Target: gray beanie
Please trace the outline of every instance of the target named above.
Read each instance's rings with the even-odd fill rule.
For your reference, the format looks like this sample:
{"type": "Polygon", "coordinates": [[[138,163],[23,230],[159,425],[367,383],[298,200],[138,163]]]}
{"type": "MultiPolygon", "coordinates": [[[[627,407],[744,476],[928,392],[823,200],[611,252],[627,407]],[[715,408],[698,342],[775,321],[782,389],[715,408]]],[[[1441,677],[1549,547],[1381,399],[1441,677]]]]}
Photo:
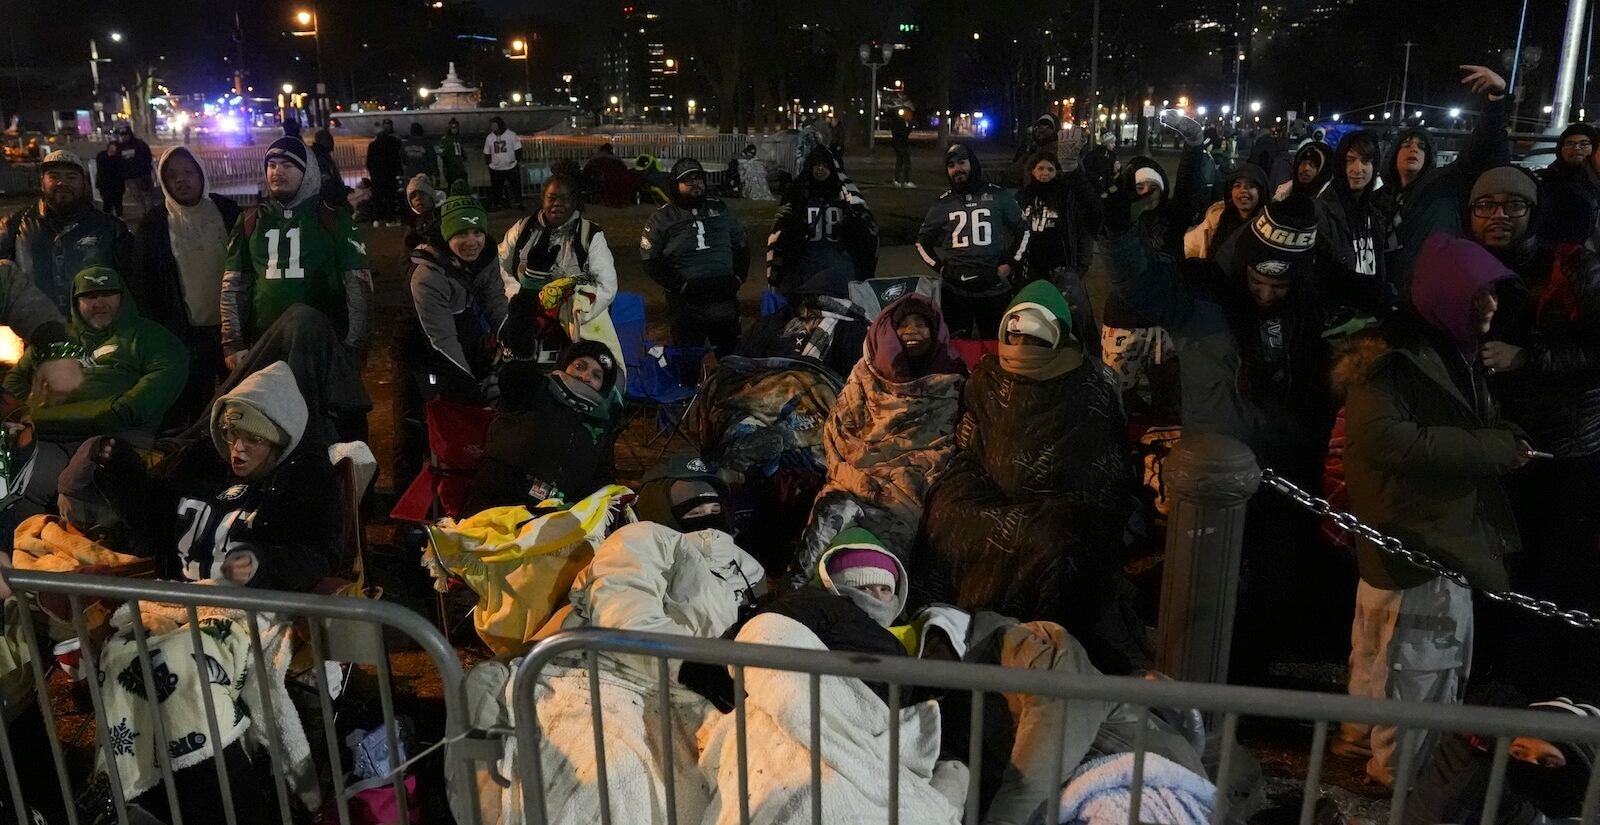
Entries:
{"type": "Polygon", "coordinates": [[[1474,202],[1484,197],[1500,194],[1512,195],[1525,199],[1531,204],[1538,203],[1538,184],[1531,175],[1519,167],[1511,165],[1501,165],[1481,173],[1472,186],[1469,203],[1474,202]]]}

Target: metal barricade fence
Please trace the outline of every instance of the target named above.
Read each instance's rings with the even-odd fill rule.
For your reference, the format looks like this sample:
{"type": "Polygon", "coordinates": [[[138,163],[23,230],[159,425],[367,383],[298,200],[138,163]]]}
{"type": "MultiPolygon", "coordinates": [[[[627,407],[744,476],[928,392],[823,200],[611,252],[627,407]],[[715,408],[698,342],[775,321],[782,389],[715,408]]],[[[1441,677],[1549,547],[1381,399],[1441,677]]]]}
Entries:
{"type": "Polygon", "coordinates": [[[649,154],[659,158],[693,157],[705,163],[725,163],[737,157],[745,144],[759,141],[760,135],[728,134],[703,135],[662,133],[656,134],[617,133],[611,135],[525,136],[521,138],[525,161],[542,162],[569,160],[582,163],[594,155],[601,145],[611,142],[614,154],[625,162],[641,154],[649,154]]]}
{"type": "MultiPolygon", "coordinates": [[[[1402,823],[1410,789],[1420,767],[1417,751],[1429,731],[1471,733],[1494,740],[1493,763],[1482,809],[1484,822],[1492,822],[1504,795],[1510,745],[1517,736],[1533,736],[1555,743],[1600,743],[1600,721],[1520,709],[1386,701],[1320,693],[1104,676],[1076,676],[1050,671],[786,648],[729,641],[589,628],[562,632],[536,645],[514,673],[511,700],[515,709],[516,772],[522,781],[522,814],[527,825],[548,825],[554,806],[540,751],[543,724],[538,717],[535,689],[551,664],[570,665],[577,655],[586,667],[596,763],[594,767],[602,825],[618,822],[610,798],[615,783],[608,774],[605,725],[600,700],[600,655],[623,655],[654,659],[662,722],[659,737],[668,824],[679,823],[673,788],[670,660],[699,662],[730,667],[733,676],[739,823],[748,825],[751,820],[746,670],[761,669],[809,675],[809,766],[794,765],[794,771],[810,771],[808,807],[780,821],[822,825],[823,776],[821,678],[829,675],[888,685],[887,822],[898,825],[900,743],[897,719],[907,685],[971,692],[969,779],[962,822],[979,823],[979,783],[983,772],[984,694],[1028,694],[1060,701],[1095,700],[1122,703],[1138,709],[1141,722],[1135,737],[1128,823],[1140,822],[1151,709],[1181,708],[1221,715],[1221,756],[1214,779],[1218,791],[1210,821],[1227,821],[1229,801],[1225,793],[1239,768],[1234,743],[1243,716],[1312,721],[1313,727],[1298,823],[1310,825],[1318,798],[1330,725],[1345,721],[1401,728],[1399,759],[1388,818],[1389,825],[1402,823]]],[[[1076,766],[1062,764],[1062,744],[1067,734],[1066,713],[1061,713],[1049,740],[1057,743],[1050,764],[1059,791],[1076,766]]],[[[1600,768],[1588,776],[1581,812],[1582,825],[1593,825],[1600,810],[1600,768]]],[[[1061,794],[1049,794],[1044,802],[1045,823],[1059,822],[1061,794]]]]}
{"type": "MultiPolygon", "coordinates": [[[[130,681],[135,695],[157,694],[145,735],[168,744],[168,724],[174,711],[164,703],[178,681],[179,664],[156,649],[186,632],[193,651],[195,675],[206,719],[196,741],[209,742],[226,823],[235,825],[237,818],[216,705],[210,686],[228,678],[203,645],[200,608],[217,608],[242,612],[242,623],[248,630],[247,672],[258,674],[254,687],[265,717],[249,721],[264,726],[272,767],[272,785],[284,825],[291,823],[288,780],[280,722],[268,693],[270,675],[258,616],[273,617],[267,631],[303,633],[308,641],[320,714],[328,759],[326,787],[332,786],[340,824],[350,823],[350,798],[345,779],[349,761],[342,757],[326,663],[339,662],[371,668],[375,672],[391,767],[387,775],[361,784],[366,787],[392,786],[400,822],[408,822],[405,770],[441,747],[467,739],[462,665],[447,640],[421,615],[396,605],[375,600],[86,575],[7,570],[5,578],[25,607],[36,606],[39,597],[65,598],[83,651],[79,663],[94,710],[96,744],[104,760],[117,822],[132,822],[118,767],[117,749],[134,751],[124,723],[114,735],[106,713],[108,684],[130,681]],[[401,762],[390,662],[383,634],[385,628],[404,634],[428,655],[442,680],[446,711],[444,739],[401,762]],[[89,640],[85,606],[102,598],[123,602],[135,618],[130,629],[138,666],[107,680],[89,640]],[[186,625],[156,636],[144,624],[140,606],[177,606],[185,613],[186,625]],[[276,622],[290,619],[296,623],[291,631],[276,622]]],[[[65,747],[57,730],[47,676],[30,610],[24,609],[20,622],[23,639],[32,655],[32,685],[47,734],[50,754],[33,756],[51,759],[67,821],[76,825],[74,778],[68,775],[65,747]]],[[[4,756],[6,798],[23,822],[29,799],[42,799],[52,789],[22,786],[8,726],[0,724],[0,756],[4,756]]],[[[173,763],[177,756],[163,743],[153,749],[172,825],[183,823],[173,763]]],[[[306,741],[316,753],[316,733],[306,730],[306,741]]],[[[249,692],[242,673],[235,686],[249,692]]],[[[197,764],[187,770],[210,770],[197,764]]]]}

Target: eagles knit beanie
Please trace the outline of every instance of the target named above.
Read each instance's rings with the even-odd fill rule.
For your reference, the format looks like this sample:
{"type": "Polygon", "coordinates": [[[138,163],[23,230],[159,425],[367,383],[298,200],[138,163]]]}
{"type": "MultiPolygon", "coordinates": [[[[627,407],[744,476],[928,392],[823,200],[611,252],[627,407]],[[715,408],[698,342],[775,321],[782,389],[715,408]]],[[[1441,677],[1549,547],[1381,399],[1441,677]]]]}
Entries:
{"type": "Polygon", "coordinates": [[[1260,275],[1277,280],[1292,280],[1309,268],[1314,255],[1317,238],[1317,217],[1315,204],[1307,194],[1296,192],[1281,201],[1269,202],[1249,225],[1249,231],[1241,235],[1242,264],[1254,267],[1260,275]]]}
{"type": "Polygon", "coordinates": [[[481,201],[472,195],[465,181],[459,180],[451,185],[450,195],[440,208],[441,234],[446,241],[463,232],[471,230],[487,232],[487,212],[481,201]]]}
{"type": "Polygon", "coordinates": [[[222,426],[259,437],[282,449],[290,443],[290,436],[263,412],[249,403],[236,399],[227,400],[221,419],[222,426]]]}
{"type": "Polygon", "coordinates": [[[308,151],[306,145],[299,137],[283,136],[274,141],[269,147],[264,158],[264,164],[274,159],[286,160],[304,172],[307,168],[308,151]]]}

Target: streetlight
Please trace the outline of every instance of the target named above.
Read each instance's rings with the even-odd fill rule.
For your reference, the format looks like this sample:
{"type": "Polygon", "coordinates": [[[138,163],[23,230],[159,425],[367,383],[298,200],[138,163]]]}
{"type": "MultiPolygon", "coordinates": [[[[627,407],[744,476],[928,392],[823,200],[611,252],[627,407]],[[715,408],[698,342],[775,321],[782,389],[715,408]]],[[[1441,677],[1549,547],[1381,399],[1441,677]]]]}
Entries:
{"type": "Polygon", "coordinates": [[[1338,123],[1341,119],[1341,113],[1334,113],[1332,116],[1332,120],[1338,123]]]}
{"type": "Polygon", "coordinates": [[[515,103],[521,103],[523,100],[523,94],[520,92],[513,92],[512,96],[512,101],[515,103]]]}
{"type": "Polygon", "coordinates": [[[1259,101],[1252,101],[1249,108],[1252,113],[1259,113],[1262,107],[1262,103],[1259,101]]]}
{"type": "Polygon", "coordinates": [[[292,83],[286,83],[282,84],[281,91],[286,95],[291,95],[294,91],[294,87],[292,83]]]}
{"type": "Polygon", "coordinates": [[[309,36],[313,38],[317,63],[316,111],[319,124],[325,123],[326,105],[326,91],[320,45],[320,22],[314,2],[310,10],[301,10],[296,13],[295,19],[300,26],[311,28],[292,32],[293,36],[309,36]]]}
{"type": "MultiPolygon", "coordinates": [[[[892,58],[894,49],[893,44],[888,43],[876,44],[860,44],[858,51],[859,60],[870,69],[870,96],[869,100],[870,116],[865,133],[867,150],[869,155],[873,152],[879,111],[879,89],[877,81],[878,69],[888,64],[892,58]]],[[[974,39],[978,39],[978,34],[974,32],[974,39]]]]}
{"type": "Polygon", "coordinates": [[[524,88],[531,88],[531,74],[529,54],[530,50],[530,45],[527,40],[521,37],[517,37],[511,41],[510,45],[512,53],[508,55],[509,59],[523,61],[524,73],[524,88]]]}
{"type": "Polygon", "coordinates": [[[1461,108],[1451,108],[1449,111],[1449,116],[1453,119],[1458,119],[1461,114],[1461,108]]]}
{"type": "Polygon", "coordinates": [[[123,39],[123,35],[119,32],[114,31],[109,34],[110,38],[113,42],[120,43],[123,39]]]}

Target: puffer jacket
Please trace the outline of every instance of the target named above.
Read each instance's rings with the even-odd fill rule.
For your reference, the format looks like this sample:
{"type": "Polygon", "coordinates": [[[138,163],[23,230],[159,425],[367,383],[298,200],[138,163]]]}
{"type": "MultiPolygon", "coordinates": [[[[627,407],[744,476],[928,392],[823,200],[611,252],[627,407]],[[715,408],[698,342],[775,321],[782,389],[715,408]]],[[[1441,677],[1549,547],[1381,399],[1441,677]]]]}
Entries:
{"type": "MultiPolygon", "coordinates": [[[[1519,459],[1518,434],[1500,420],[1479,367],[1471,366],[1455,355],[1454,348],[1409,312],[1386,326],[1382,333],[1357,336],[1341,356],[1334,371],[1335,385],[1345,392],[1346,430],[1344,469],[1353,513],[1375,528],[1465,574],[1474,588],[1504,589],[1508,586],[1507,557],[1521,548],[1512,510],[1498,477],[1514,469],[1519,459]]],[[[1408,589],[1436,578],[1433,573],[1382,552],[1365,539],[1358,544],[1360,574],[1369,585],[1386,589],[1408,589]]]]}
{"type": "MultiPolygon", "coordinates": [[[[742,607],[753,606],[757,588],[767,575],[760,564],[736,545],[730,535],[715,529],[685,534],[658,523],[640,522],[620,528],[600,544],[590,565],[577,576],[570,594],[571,608],[551,620],[559,630],[590,626],[704,638],[718,638],[737,622],[742,607]]],[[[602,667],[652,690],[659,683],[655,658],[601,654],[602,667]]],[[[674,681],[681,662],[670,661],[674,681]]]]}
{"type": "Polygon", "coordinates": [[[923,505],[929,489],[947,467],[955,449],[955,427],[960,415],[961,392],[966,379],[962,363],[950,348],[948,327],[940,320],[932,366],[922,375],[908,373],[900,343],[892,326],[896,306],[905,301],[928,304],[937,318],[938,306],[918,295],[907,295],[889,306],[872,323],[863,352],[829,413],[823,432],[828,477],[814,504],[797,567],[801,571],[811,570],[835,535],[851,523],[865,528],[881,539],[888,550],[905,559],[923,518],[923,505]]]}
{"type": "Polygon", "coordinates": [[[1519,369],[1494,375],[1491,382],[1504,405],[1505,417],[1526,431],[1535,447],[1566,459],[1600,453],[1600,254],[1571,244],[1532,258],[1518,269],[1520,288],[1500,291],[1502,304],[1496,315],[1496,338],[1525,349],[1529,361],[1519,369]]]}
{"type": "Polygon", "coordinates": [[[77,273],[91,266],[108,266],[121,273],[136,296],[142,293],[134,237],[120,220],[85,203],[75,215],[65,219],[46,214],[42,201],[14,213],[0,223],[0,260],[11,260],[31,277],[35,286],[53,301],[61,315],[70,318],[72,282],[77,273]]]}

